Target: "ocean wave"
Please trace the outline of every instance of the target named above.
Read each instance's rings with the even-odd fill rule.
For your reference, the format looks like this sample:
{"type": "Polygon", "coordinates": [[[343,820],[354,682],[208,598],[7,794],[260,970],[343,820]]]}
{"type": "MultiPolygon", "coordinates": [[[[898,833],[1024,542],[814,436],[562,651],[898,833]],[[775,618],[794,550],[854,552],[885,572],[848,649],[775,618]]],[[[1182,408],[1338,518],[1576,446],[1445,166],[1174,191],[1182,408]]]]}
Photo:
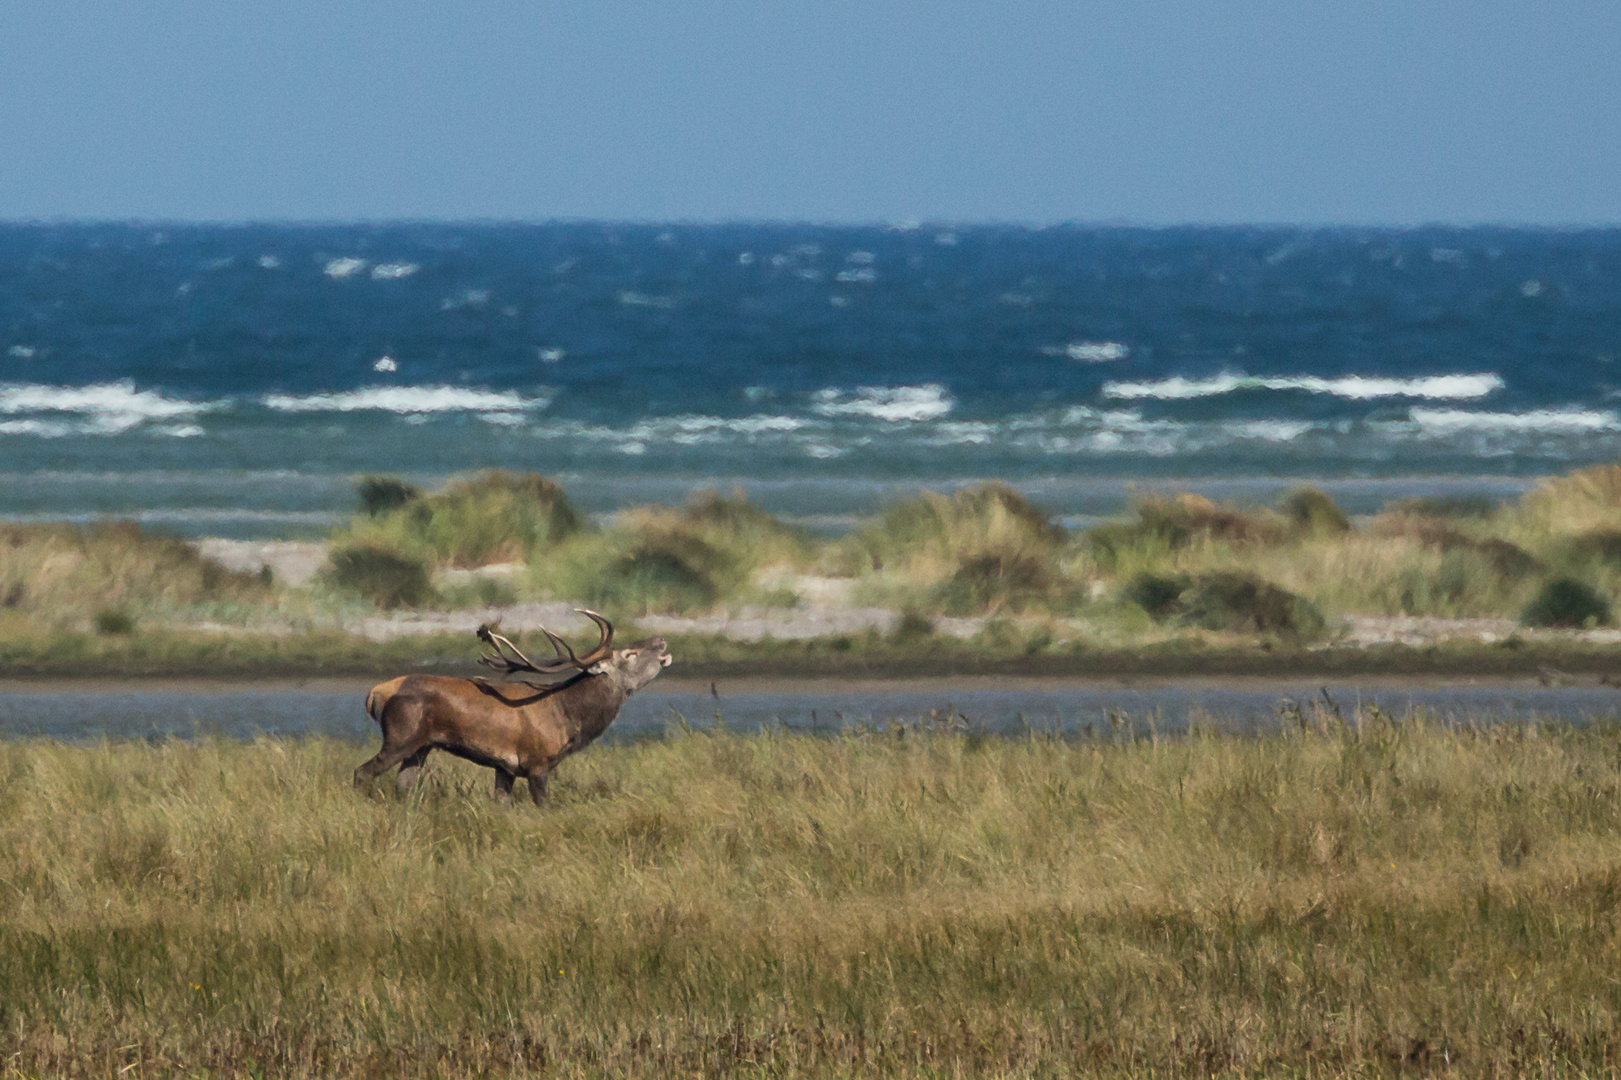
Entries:
{"type": "Polygon", "coordinates": [[[336,280],[347,278],[365,268],[367,264],[365,260],[351,257],[330,259],[324,264],[323,271],[327,276],[336,280]]]}
{"type": "Polygon", "coordinates": [[[133,381],[122,381],[75,387],[35,384],[0,384],[0,414],[26,417],[30,414],[71,414],[86,417],[85,423],[59,430],[43,419],[32,429],[22,426],[33,422],[27,419],[11,422],[5,433],[28,433],[50,437],[75,431],[90,434],[116,434],[132,429],[147,421],[189,417],[213,408],[215,404],[172,399],[154,391],[136,389],[133,381]]]}
{"type": "Polygon", "coordinates": [[[1097,363],[1117,361],[1126,358],[1130,352],[1130,348],[1121,343],[1112,341],[1095,342],[1093,341],[1071,342],[1063,350],[1069,359],[1085,363],[1097,363]]]}
{"type": "Polygon", "coordinates": [[[1108,382],[1102,389],[1103,396],[1118,399],[1144,399],[1179,400],[1221,395],[1246,390],[1293,391],[1330,395],[1355,400],[1400,397],[1440,400],[1465,400],[1483,397],[1506,386],[1504,381],[1496,372],[1412,377],[1347,376],[1334,378],[1312,376],[1251,376],[1239,373],[1225,373],[1204,379],[1192,379],[1181,376],[1150,382],[1108,382]]]}
{"type": "Polygon", "coordinates": [[[371,269],[371,276],[373,280],[395,280],[404,278],[416,273],[420,268],[418,264],[409,262],[381,263],[371,269]]]}
{"type": "Polygon", "coordinates": [[[322,412],[386,411],[401,414],[422,414],[448,412],[507,413],[542,410],[551,403],[551,396],[525,397],[513,391],[497,391],[440,385],[423,386],[374,387],[345,392],[305,395],[268,395],[262,400],[265,406],[276,411],[297,413],[322,412]]]}
{"type": "Polygon", "coordinates": [[[1415,408],[1410,413],[1411,419],[1425,434],[1442,436],[1468,432],[1489,433],[1566,435],[1621,430],[1621,418],[1614,412],[1569,408],[1536,410],[1518,413],[1507,413],[1415,408]]]}
{"type": "Polygon", "coordinates": [[[951,412],[955,404],[941,384],[924,384],[916,386],[886,387],[859,387],[852,391],[825,388],[813,396],[813,410],[824,416],[864,416],[891,422],[916,422],[942,418],[951,412]]]}

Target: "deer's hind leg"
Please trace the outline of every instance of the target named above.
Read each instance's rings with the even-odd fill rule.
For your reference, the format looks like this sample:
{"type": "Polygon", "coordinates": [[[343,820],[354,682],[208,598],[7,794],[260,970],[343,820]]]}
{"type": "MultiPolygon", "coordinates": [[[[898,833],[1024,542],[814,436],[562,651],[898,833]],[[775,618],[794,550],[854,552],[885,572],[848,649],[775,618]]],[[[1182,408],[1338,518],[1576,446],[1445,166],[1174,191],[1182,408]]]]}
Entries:
{"type": "Polygon", "coordinates": [[[382,773],[419,753],[426,753],[422,747],[409,743],[401,745],[390,746],[385,743],[385,747],[373,757],[360,765],[354,770],[353,783],[356,788],[364,787],[366,783],[382,773]]]}
{"type": "Polygon", "coordinates": [[[430,751],[430,747],[422,747],[401,762],[396,781],[397,792],[402,795],[407,794],[414,785],[430,751]]]}
{"type": "Polygon", "coordinates": [[[514,774],[498,767],[494,769],[495,775],[493,796],[496,800],[505,802],[510,800],[515,778],[514,774]]]}

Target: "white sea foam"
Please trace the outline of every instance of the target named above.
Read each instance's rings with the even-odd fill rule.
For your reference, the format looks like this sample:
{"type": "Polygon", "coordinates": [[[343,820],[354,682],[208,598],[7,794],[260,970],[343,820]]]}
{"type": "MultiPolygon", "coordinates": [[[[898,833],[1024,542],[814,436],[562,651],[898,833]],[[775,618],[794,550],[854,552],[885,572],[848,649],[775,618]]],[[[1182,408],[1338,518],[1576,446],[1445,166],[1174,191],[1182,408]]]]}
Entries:
{"type": "Polygon", "coordinates": [[[847,262],[860,265],[870,265],[874,263],[877,258],[873,252],[863,250],[859,250],[850,253],[846,257],[847,262]]]}
{"type": "Polygon", "coordinates": [[[177,424],[173,425],[162,425],[151,429],[154,433],[175,438],[189,438],[204,435],[205,431],[201,426],[194,424],[177,424]]]}
{"type": "Polygon", "coordinates": [[[844,270],[835,275],[835,281],[843,283],[856,283],[869,284],[877,280],[877,274],[871,267],[860,267],[855,269],[844,270]]]}
{"type": "Polygon", "coordinates": [[[68,435],[74,432],[73,425],[55,421],[48,421],[33,419],[0,421],[0,435],[31,435],[44,438],[54,438],[68,435]]]}
{"type": "Polygon", "coordinates": [[[939,419],[949,414],[955,405],[943,386],[936,383],[916,386],[888,387],[859,387],[855,390],[823,389],[814,395],[814,410],[825,416],[866,416],[890,422],[912,422],[939,419]]]}
{"type": "Polygon", "coordinates": [[[1465,400],[1483,397],[1505,386],[1499,374],[1485,373],[1424,376],[1409,378],[1363,376],[1328,378],[1313,376],[1285,376],[1263,377],[1231,372],[1197,380],[1179,376],[1151,382],[1108,382],[1102,389],[1103,396],[1118,399],[1148,399],[1175,400],[1215,396],[1247,390],[1290,391],[1326,394],[1356,400],[1396,397],[1449,400],[1465,400]]]}
{"type": "Polygon", "coordinates": [[[404,262],[378,264],[371,269],[371,277],[375,280],[394,280],[408,277],[416,273],[420,269],[417,263],[404,262]]]}
{"type": "Polygon", "coordinates": [[[21,359],[32,359],[36,354],[36,350],[34,347],[25,345],[13,345],[8,350],[8,355],[14,358],[21,359]]]}
{"type": "Polygon", "coordinates": [[[443,385],[373,387],[345,392],[305,395],[268,395],[263,400],[264,405],[276,411],[297,413],[328,412],[382,411],[410,415],[451,412],[507,413],[542,410],[551,402],[550,396],[526,397],[512,391],[495,391],[443,385]]]}
{"type": "Polygon", "coordinates": [[[1275,442],[1286,442],[1291,441],[1313,429],[1315,425],[1310,422],[1275,419],[1268,420],[1232,421],[1221,424],[1221,430],[1234,438],[1275,442]]]}
{"type": "Polygon", "coordinates": [[[278,269],[281,265],[281,261],[279,257],[271,254],[264,254],[259,257],[257,261],[258,265],[264,269],[278,269]]]}
{"type": "MultiPolygon", "coordinates": [[[[189,417],[212,408],[211,404],[172,399],[152,391],[138,390],[130,380],[79,387],[69,387],[35,384],[0,384],[0,414],[19,416],[30,414],[76,414],[87,419],[76,429],[89,434],[118,434],[148,421],[189,417]]],[[[44,429],[30,433],[45,434],[44,429]]]]}
{"type": "Polygon", "coordinates": [[[365,268],[367,264],[365,260],[351,257],[344,257],[329,260],[324,264],[323,272],[328,276],[334,279],[345,279],[365,268]]]}
{"type": "Polygon", "coordinates": [[[1130,353],[1129,347],[1121,343],[1112,341],[1096,342],[1084,341],[1071,343],[1065,347],[1064,352],[1071,360],[1087,363],[1096,363],[1117,361],[1126,358],[1130,353]]]}
{"type": "Polygon", "coordinates": [[[1586,433],[1621,430],[1621,418],[1614,412],[1569,408],[1536,410],[1518,413],[1507,413],[1415,408],[1411,410],[1411,418],[1426,435],[1444,436],[1469,432],[1482,433],[1572,435],[1586,433]]]}
{"type": "Polygon", "coordinates": [[[743,252],[738,255],[737,261],[739,265],[747,266],[752,264],[755,260],[755,255],[751,252],[743,252]]]}
{"type": "Polygon", "coordinates": [[[388,373],[397,371],[398,367],[397,361],[390,356],[384,355],[377,360],[373,365],[373,371],[388,373]]]}
{"type": "Polygon", "coordinates": [[[565,351],[560,348],[546,348],[542,347],[537,350],[538,357],[542,363],[552,364],[560,362],[565,357],[565,351]]]}
{"type": "Polygon", "coordinates": [[[467,307],[482,308],[488,304],[490,297],[490,291],[486,289],[468,289],[452,297],[447,297],[442,300],[440,306],[442,311],[454,310],[467,307]]]}
{"type": "Polygon", "coordinates": [[[644,294],[639,292],[626,290],[618,293],[617,298],[622,305],[637,307],[648,307],[666,310],[670,310],[676,307],[676,302],[673,297],[644,294]]]}

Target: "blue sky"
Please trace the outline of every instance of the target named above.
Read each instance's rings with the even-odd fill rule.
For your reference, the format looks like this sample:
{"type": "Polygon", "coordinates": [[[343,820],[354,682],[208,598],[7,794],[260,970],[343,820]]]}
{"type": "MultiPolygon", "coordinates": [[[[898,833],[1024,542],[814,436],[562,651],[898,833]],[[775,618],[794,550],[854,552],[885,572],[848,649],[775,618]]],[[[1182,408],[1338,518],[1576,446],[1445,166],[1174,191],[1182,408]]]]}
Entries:
{"type": "Polygon", "coordinates": [[[0,6],[0,219],[149,218],[205,220],[523,219],[1046,221],[1588,224],[1621,222],[1621,3],[1548,0],[1544,3],[1246,0],[1228,2],[841,0],[538,3],[509,0],[410,2],[12,0],[0,6]]]}

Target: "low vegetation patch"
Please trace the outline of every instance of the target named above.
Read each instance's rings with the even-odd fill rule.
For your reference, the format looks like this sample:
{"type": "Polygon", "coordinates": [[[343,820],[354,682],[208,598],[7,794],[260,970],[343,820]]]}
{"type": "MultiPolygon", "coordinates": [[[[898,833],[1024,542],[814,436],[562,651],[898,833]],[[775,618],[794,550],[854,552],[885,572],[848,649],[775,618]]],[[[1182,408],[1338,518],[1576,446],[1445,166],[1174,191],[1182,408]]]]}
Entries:
{"type": "Polygon", "coordinates": [[[1560,628],[1578,628],[1609,625],[1611,621],[1611,609],[1609,603],[1593,589],[1581,582],[1568,578],[1557,578],[1548,582],[1538,593],[1522,614],[1521,621],[1525,626],[1560,628]]]}
{"type": "Polygon", "coordinates": [[[988,737],[959,725],[880,727],[832,738],[691,733],[591,750],[559,770],[548,811],[490,802],[485,771],[436,755],[411,797],[351,791],[348,773],[372,748],[318,739],[67,745],[34,740],[0,743],[6,813],[0,817],[0,1053],[18,1075],[649,1076],[1534,1075],[1606,1075],[1621,1052],[1621,1012],[1612,983],[1621,952],[1621,782],[1613,723],[1579,730],[1438,725],[1374,713],[1344,718],[1286,705],[1278,735],[1173,737],[1121,718],[1080,739],[988,737]]]}
{"type": "Polygon", "coordinates": [[[138,615],[181,610],[212,604],[246,604],[266,602],[271,592],[257,575],[236,574],[201,556],[180,539],[150,534],[131,522],[111,521],[88,526],[0,524],[0,612],[27,618],[46,626],[95,626],[108,633],[124,633],[138,615]],[[112,616],[127,620],[124,630],[106,629],[118,621],[112,616]]]}
{"type": "MultiPolygon", "coordinates": [[[[748,600],[760,575],[774,568],[790,568],[807,559],[813,547],[808,536],[747,503],[740,493],[727,498],[707,491],[682,510],[648,508],[627,513],[610,529],[582,533],[560,548],[537,555],[531,562],[531,576],[538,586],[553,596],[580,599],[592,605],[637,614],[681,612],[710,608],[724,599],[748,600]]],[[[775,599],[792,603],[792,594],[775,599]]]]}
{"type": "Polygon", "coordinates": [[[361,541],[336,544],[331,550],[323,577],[331,586],[367,599],[384,609],[419,606],[428,603],[434,597],[429,563],[426,558],[407,549],[401,550],[378,543],[361,541]]]}

